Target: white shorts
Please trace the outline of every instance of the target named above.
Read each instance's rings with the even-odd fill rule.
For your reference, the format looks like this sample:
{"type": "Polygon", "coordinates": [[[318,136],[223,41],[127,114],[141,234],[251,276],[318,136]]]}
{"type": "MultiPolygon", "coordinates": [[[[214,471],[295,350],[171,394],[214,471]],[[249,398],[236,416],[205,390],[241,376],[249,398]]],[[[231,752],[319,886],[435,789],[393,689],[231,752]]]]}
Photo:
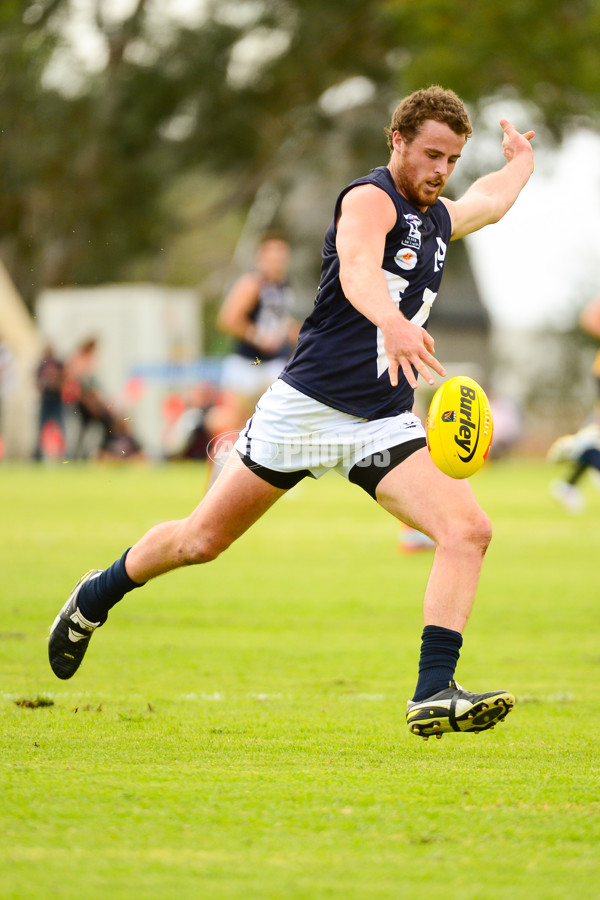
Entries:
{"type": "Polygon", "coordinates": [[[361,484],[361,480],[348,474],[359,465],[381,468],[380,476],[415,450],[426,445],[425,431],[421,422],[411,411],[381,419],[369,420],[340,412],[317,401],[300,392],[281,380],[277,380],[258,401],[254,415],[249,419],[234,446],[245,461],[257,464],[257,472],[262,468],[277,473],[301,473],[317,478],[332,470],[360,484],[374,496],[374,491],[361,484]],[[407,444],[406,451],[390,455],[390,449],[407,444]]]}
{"type": "Polygon", "coordinates": [[[223,390],[254,398],[259,397],[280,374],[285,364],[285,359],[279,357],[269,361],[262,361],[254,366],[252,360],[237,354],[231,354],[225,358],[220,381],[220,385],[223,390]]]}

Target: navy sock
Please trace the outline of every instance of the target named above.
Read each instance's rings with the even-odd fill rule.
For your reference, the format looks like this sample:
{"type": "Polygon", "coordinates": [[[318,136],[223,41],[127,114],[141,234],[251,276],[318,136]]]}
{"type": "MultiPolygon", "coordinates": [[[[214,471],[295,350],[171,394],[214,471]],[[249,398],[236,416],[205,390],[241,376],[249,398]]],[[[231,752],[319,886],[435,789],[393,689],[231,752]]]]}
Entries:
{"type": "Polygon", "coordinates": [[[125,594],[141,585],[133,581],[128,575],[125,569],[125,560],[130,548],[120,558],[98,576],[85,583],[80,590],[77,600],[77,605],[82,615],[90,622],[105,622],[109,611],[125,594]]]}
{"type": "Polygon", "coordinates": [[[570,475],[567,480],[567,483],[574,486],[577,484],[585,472],[589,467],[587,462],[583,461],[584,456],[579,461],[575,463],[572,471],[570,475]]]}
{"type": "Polygon", "coordinates": [[[570,476],[567,480],[569,484],[576,485],[586,470],[591,466],[600,472],[600,449],[592,447],[587,449],[580,455],[575,463],[574,467],[570,476]]]}
{"type": "Polygon", "coordinates": [[[449,682],[453,679],[463,641],[462,636],[459,632],[435,625],[428,625],[423,629],[419,668],[419,676],[413,700],[418,702],[424,700],[448,686],[449,682]]]}

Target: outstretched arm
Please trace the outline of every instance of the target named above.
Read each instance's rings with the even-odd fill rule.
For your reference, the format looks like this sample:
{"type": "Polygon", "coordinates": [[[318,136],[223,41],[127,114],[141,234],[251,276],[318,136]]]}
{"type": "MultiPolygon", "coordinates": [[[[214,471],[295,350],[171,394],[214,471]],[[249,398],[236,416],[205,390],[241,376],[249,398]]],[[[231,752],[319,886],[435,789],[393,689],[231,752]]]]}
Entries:
{"type": "Polygon", "coordinates": [[[260,280],[258,275],[253,272],[241,276],[235,283],[227,295],[219,312],[217,320],[217,327],[226,334],[242,340],[250,339],[249,333],[254,327],[251,316],[258,302],[260,289],[260,280]]]}
{"type": "Polygon", "coordinates": [[[487,225],[499,221],[514,203],[533,171],[534,166],[533,151],[530,142],[536,132],[529,131],[524,134],[519,133],[509,121],[503,119],[500,123],[504,131],[503,144],[503,152],[508,162],[502,169],[484,176],[475,181],[462,197],[456,201],[441,198],[448,209],[452,222],[452,239],[461,238],[487,225]]]}

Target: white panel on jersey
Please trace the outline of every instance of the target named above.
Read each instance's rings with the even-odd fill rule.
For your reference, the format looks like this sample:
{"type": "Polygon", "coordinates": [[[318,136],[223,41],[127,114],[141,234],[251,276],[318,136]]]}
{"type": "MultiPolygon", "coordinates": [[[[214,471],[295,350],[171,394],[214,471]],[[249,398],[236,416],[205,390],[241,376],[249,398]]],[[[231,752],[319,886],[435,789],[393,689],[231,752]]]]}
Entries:
{"type": "MultiPolygon", "coordinates": [[[[390,295],[395,304],[399,307],[403,292],[410,283],[402,276],[383,269],[383,273],[386,278],[390,295]]],[[[429,317],[432,305],[438,294],[425,287],[423,295],[423,302],[416,314],[412,317],[411,321],[418,325],[423,325],[429,317]]],[[[385,352],[384,339],[381,330],[377,327],[377,375],[378,379],[389,367],[389,361],[385,352]]]]}
{"type": "MultiPolygon", "coordinates": [[[[409,283],[402,275],[382,269],[383,273],[386,278],[390,295],[396,306],[399,308],[402,297],[403,291],[408,287],[409,283]]],[[[379,378],[389,367],[389,361],[385,352],[383,335],[380,329],[377,327],[377,377],[379,378]]]]}
{"type": "Polygon", "coordinates": [[[423,295],[423,304],[417,312],[412,318],[411,321],[418,325],[423,325],[428,320],[432,305],[438,293],[432,291],[428,288],[425,288],[423,295]]]}

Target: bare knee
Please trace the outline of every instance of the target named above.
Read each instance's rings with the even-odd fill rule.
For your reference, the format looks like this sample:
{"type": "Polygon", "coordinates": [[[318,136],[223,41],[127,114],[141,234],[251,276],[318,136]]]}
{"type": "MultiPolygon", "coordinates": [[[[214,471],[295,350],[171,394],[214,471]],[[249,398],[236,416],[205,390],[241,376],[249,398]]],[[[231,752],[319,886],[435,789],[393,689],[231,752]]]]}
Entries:
{"type": "Polygon", "coordinates": [[[179,536],[176,547],[176,555],[181,566],[191,566],[206,563],[214,560],[229,546],[230,541],[226,540],[220,535],[206,531],[199,534],[184,526],[179,536]]]}
{"type": "Polygon", "coordinates": [[[450,520],[446,528],[440,536],[438,545],[446,547],[456,553],[468,551],[478,553],[483,557],[492,539],[492,527],[490,519],[483,510],[476,506],[463,515],[450,520]]]}
{"type": "Polygon", "coordinates": [[[473,545],[480,549],[482,555],[484,555],[492,539],[492,525],[490,520],[486,513],[482,510],[478,508],[477,515],[472,524],[469,539],[473,545]]]}

